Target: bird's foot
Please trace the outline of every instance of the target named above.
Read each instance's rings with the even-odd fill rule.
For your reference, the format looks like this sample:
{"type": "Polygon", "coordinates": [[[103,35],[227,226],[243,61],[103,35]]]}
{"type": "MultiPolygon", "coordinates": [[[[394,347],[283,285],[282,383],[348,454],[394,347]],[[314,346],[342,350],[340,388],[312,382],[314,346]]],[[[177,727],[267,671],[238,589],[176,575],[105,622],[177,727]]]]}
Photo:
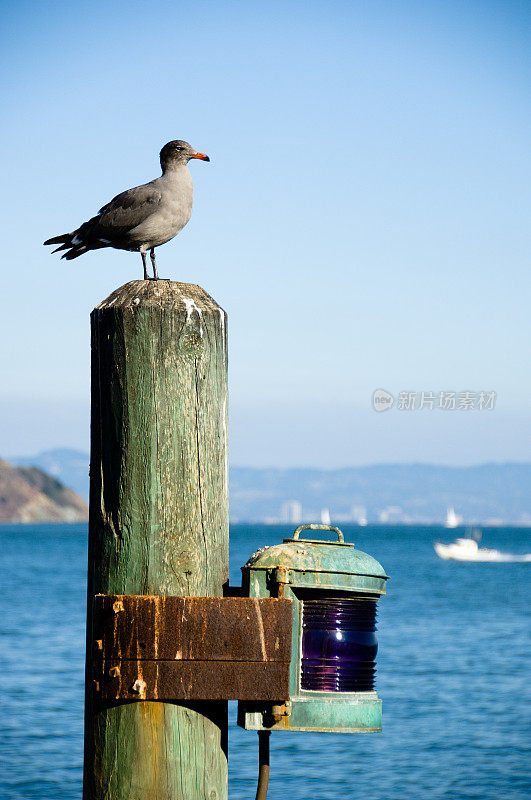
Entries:
{"type": "Polygon", "coordinates": [[[156,265],[156,261],[155,252],[154,248],[151,248],[150,252],[150,256],[152,264],[153,270],[153,279],[158,281],[159,277],[157,271],[156,265]]]}

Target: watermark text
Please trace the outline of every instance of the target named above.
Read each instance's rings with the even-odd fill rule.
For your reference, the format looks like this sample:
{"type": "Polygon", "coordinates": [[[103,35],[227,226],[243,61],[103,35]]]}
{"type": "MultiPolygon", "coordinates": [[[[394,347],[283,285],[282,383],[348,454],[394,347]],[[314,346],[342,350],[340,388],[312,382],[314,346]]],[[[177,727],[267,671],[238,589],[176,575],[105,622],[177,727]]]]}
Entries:
{"type": "Polygon", "coordinates": [[[412,411],[416,410],[423,411],[491,411],[495,409],[497,392],[484,390],[476,391],[467,390],[457,391],[450,390],[444,391],[412,391],[402,390],[394,395],[386,390],[377,388],[372,394],[372,406],[375,411],[382,412],[394,408],[399,411],[412,411]]]}

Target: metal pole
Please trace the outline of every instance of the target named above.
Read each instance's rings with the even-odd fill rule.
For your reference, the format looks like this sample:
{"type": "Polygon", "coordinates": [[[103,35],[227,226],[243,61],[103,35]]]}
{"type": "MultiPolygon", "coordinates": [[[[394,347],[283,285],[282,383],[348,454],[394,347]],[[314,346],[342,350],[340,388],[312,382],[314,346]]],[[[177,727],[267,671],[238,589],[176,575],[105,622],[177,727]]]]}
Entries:
{"type": "Polygon", "coordinates": [[[227,702],[176,703],[143,701],[100,704],[93,697],[92,660],[93,656],[92,601],[95,594],[113,594],[222,596],[228,577],[227,386],[226,315],[213,299],[198,286],[167,281],[131,281],[97,306],[92,315],[92,404],[85,741],[84,800],[224,800],[227,796],[227,702]]]}
{"type": "Polygon", "coordinates": [[[270,764],[270,752],[269,743],[271,732],[268,730],[258,730],[259,744],[259,771],[257,788],[255,800],[266,800],[269,782],[270,764]]]}

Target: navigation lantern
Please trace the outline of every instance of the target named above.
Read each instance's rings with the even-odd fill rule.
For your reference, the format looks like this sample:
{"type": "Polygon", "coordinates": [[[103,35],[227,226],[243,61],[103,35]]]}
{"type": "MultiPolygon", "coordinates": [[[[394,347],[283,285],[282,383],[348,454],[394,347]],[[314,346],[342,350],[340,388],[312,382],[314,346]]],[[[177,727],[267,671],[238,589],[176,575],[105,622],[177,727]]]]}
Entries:
{"type": "Polygon", "coordinates": [[[262,549],[252,556],[243,568],[243,593],[251,597],[283,597],[293,601],[292,650],[290,673],[290,697],[278,699],[278,703],[253,703],[242,700],[239,704],[238,723],[248,730],[298,730],[340,732],[375,732],[381,730],[381,702],[374,688],[375,662],[377,650],[376,629],[376,604],[381,595],[385,594],[387,577],[382,567],[375,559],[346,542],[341,531],[333,525],[299,525],[292,538],[284,539],[282,544],[262,549]],[[335,532],[337,540],[301,539],[300,533],[306,530],[335,532]]]}

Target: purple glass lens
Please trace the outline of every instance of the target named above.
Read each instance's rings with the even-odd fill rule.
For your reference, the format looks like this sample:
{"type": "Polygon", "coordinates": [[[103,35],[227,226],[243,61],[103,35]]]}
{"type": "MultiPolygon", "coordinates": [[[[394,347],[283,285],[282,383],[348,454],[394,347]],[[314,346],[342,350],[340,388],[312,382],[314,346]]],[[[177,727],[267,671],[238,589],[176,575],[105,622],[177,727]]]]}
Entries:
{"type": "Polygon", "coordinates": [[[301,688],[310,690],[344,692],[370,691],[374,688],[375,660],[377,652],[376,625],[376,601],[368,599],[355,599],[343,597],[317,597],[302,600],[302,624],[303,628],[302,643],[301,688]]]}

